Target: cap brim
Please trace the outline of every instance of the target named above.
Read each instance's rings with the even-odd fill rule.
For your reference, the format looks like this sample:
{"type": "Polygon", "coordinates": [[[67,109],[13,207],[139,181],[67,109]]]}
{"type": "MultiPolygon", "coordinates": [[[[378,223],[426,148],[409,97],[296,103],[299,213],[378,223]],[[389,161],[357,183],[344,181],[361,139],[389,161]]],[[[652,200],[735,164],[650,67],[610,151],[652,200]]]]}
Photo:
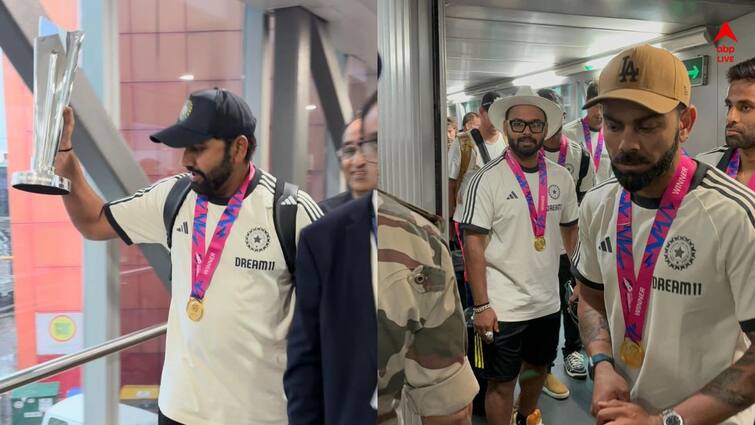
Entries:
{"type": "Polygon", "coordinates": [[[149,136],[151,140],[156,143],[161,143],[174,148],[183,148],[202,143],[212,137],[212,136],[190,130],[184,127],[180,124],[176,124],[149,136]]]}
{"type": "Polygon", "coordinates": [[[634,89],[618,89],[596,97],[585,103],[582,109],[587,109],[606,100],[624,100],[636,103],[659,114],[664,114],[670,112],[679,105],[680,101],[668,97],[644,90],[634,89]]]}
{"type": "Polygon", "coordinates": [[[494,127],[505,134],[504,127],[505,116],[507,111],[514,106],[527,105],[534,106],[544,111],[546,116],[547,128],[545,139],[552,137],[563,125],[563,113],[559,106],[553,102],[540,96],[512,96],[497,99],[490,107],[488,112],[489,118],[494,127]]]}

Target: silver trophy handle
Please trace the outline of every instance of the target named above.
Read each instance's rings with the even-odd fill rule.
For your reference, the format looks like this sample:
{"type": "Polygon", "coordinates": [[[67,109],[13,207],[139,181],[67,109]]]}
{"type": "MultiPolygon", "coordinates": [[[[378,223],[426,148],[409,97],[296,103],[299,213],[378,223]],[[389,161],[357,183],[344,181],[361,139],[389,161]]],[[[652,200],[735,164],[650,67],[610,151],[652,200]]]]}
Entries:
{"type": "MultiPolygon", "coordinates": [[[[60,93],[61,100],[55,104],[55,111],[53,117],[58,117],[53,121],[54,125],[51,130],[50,137],[54,142],[53,154],[56,154],[59,146],[63,127],[63,121],[62,117],[64,108],[70,104],[74,78],[78,65],[78,59],[83,41],[84,35],[81,31],[67,34],[67,56],[77,60],[67,60],[61,85],[56,88],[60,93]]],[[[52,160],[54,164],[54,156],[52,160]]]]}

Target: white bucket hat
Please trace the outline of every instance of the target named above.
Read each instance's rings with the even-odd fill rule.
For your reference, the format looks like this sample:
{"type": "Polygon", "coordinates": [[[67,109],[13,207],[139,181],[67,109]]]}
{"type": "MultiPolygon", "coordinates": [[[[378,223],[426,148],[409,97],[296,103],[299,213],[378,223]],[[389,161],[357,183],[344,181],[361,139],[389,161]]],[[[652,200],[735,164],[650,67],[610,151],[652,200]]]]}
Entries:
{"type": "Polygon", "coordinates": [[[551,138],[563,125],[563,113],[561,109],[557,104],[534,93],[529,86],[522,86],[514,96],[505,97],[497,99],[490,107],[488,112],[489,118],[494,127],[505,134],[504,127],[504,123],[507,111],[514,106],[528,105],[534,106],[542,110],[545,114],[547,125],[547,129],[545,139],[551,138]]]}

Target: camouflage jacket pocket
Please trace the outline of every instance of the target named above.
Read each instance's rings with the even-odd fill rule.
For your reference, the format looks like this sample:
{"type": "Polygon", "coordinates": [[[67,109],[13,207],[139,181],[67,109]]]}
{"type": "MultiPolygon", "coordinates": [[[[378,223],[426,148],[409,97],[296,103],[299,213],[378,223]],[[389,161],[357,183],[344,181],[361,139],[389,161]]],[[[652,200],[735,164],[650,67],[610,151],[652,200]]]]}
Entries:
{"type": "Polygon", "coordinates": [[[384,281],[386,289],[391,288],[392,291],[396,290],[395,285],[412,288],[413,292],[422,294],[436,292],[442,292],[445,287],[447,278],[446,273],[442,268],[428,265],[420,265],[412,269],[405,269],[397,271],[386,277],[384,281]]]}

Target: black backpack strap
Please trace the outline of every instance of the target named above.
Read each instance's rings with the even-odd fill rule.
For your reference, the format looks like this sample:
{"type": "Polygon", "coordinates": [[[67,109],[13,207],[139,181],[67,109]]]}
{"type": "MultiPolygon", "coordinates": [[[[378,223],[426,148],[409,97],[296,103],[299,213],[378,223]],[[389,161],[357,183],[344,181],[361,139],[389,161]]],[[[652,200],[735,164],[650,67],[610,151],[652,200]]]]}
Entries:
{"type": "Polygon", "coordinates": [[[478,129],[474,129],[470,132],[474,140],[483,161],[483,164],[487,164],[491,159],[485,143],[479,130],[478,129]]]}
{"type": "Polygon", "coordinates": [[[169,192],[164,205],[163,215],[163,219],[166,231],[168,249],[170,249],[172,244],[172,236],[173,226],[178,213],[191,187],[191,176],[183,176],[174,185],[169,192]]]}
{"type": "Polygon", "coordinates": [[[716,166],[716,168],[720,170],[721,171],[726,172],[727,170],[728,165],[734,153],[735,149],[736,148],[728,147],[724,152],[724,153],[716,166]]]}
{"type": "Polygon", "coordinates": [[[584,146],[581,151],[581,160],[580,164],[579,177],[577,183],[576,189],[578,200],[580,203],[586,192],[581,192],[580,189],[584,178],[588,172],[588,167],[591,165],[590,162],[591,159],[584,146]]]}
{"type": "Polygon", "coordinates": [[[295,271],[296,249],[296,219],[298,207],[298,186],[285,182],[281,179],[277,179],[275,189],[273,209],[274,221],[276,232],[281,245],[287,267],[293,277],[295,271]]]}

